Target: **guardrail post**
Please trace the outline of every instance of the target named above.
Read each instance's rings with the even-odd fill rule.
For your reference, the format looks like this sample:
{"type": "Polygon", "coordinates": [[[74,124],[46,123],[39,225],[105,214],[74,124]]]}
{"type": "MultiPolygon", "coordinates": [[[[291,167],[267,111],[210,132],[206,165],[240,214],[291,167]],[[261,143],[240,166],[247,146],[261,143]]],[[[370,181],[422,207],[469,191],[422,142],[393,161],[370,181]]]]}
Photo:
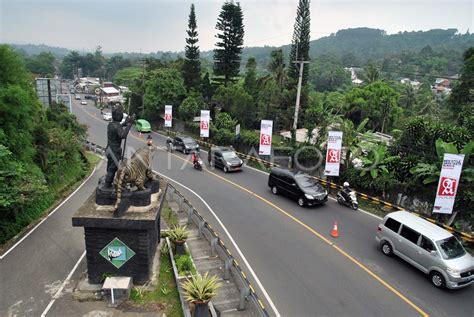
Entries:
{"type": "Polygon", "coordinates": [[[188,219],[187,223],[190,224],[192,221],[192,216],[193,210],[192,206],[190,206],[188,205],[187,211],[188,219]]]}
{"type": "Polygon", "coordinates": [[[224,265],[225,263],[224,271],[224,275],[223,279],[225,280],[229,280],[230,278],[230,269],[232,265],[233,259],[226,259],[224,265]]]}
{"type": "Polygon", "coordinates": [[[204,227],[205,224],[204,221],[200,221],[198,225],[198,236],[200,239],[203,235],[203,231],[204,227]]]}
{"type": "Polygon", "coordinates": [[[211,241],[211,256],[216,256],[217,254],[216,250],[218,242],[218,238],[212,238],[211,241]]]}
{"type": "Polygon", "coordinates": [[[245,310],[246,308],[246,297],[250,294],[250,290],[249,287],[245,286],[244,287],[240,289],[240,300],[238,310],[245,310]]]}

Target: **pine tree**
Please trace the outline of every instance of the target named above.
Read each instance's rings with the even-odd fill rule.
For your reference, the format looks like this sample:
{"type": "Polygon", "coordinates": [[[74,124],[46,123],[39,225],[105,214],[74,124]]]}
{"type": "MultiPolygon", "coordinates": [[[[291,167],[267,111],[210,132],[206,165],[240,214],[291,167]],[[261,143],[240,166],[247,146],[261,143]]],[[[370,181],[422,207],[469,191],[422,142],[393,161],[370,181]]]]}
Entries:
{"type": "Polygon", "coordinates": [[[191,4],[191,6],[188,23],[188,28],[187,32],[188,38],[186,38],[185,55],[185,59],[183,67],[183,73],[184,83],[188,91],[192,89],[196,89],[200,86],[201,74],[200,56],[199,47],[197,44],[198,40],[198,36],[196,18],[194,4],[191,4]]]}
{"type": "Polygon", "coordinates": [[[246,72],[244,80],[244,88],[247,92],[248,93],[255,98],[257,95],[257,73],[256,69],[257,65],[256,61],[254,57],[250,57],[247,62],[246,67],[246,72]]]}
{"type": "MultiPolygon", "coordinates": [[[[297,15],[294,27],[294,32],[292,40],[292,44],[290,54],[290,58],[288,70],[288,74],[290,81],[290,85],[294,86],[297,81],[299,76],[299,64],[295,64],[294,61],[308,61],[309,59],[310,26],[310,0],[299,0],[299,3],[297,11],[297,15]]],[[[309,71],[309,64],[304,64],[302,83],[303,87],[307,83],[309,71]]]]}
{"type": "Polygon", "coordinates": [[[225,85],[239,75],[241,56],[243,48],[244,27],[243,22],[243,14],[239,3],[235,4],[232,2],[225,2],[222,7],[216,26],[218,33],[216,36],[219,40],[216,44],[217,47],[214,51],[214,73],[218,76],[223,76],[224,78],[216,79],[224,82],[225,85]]]}

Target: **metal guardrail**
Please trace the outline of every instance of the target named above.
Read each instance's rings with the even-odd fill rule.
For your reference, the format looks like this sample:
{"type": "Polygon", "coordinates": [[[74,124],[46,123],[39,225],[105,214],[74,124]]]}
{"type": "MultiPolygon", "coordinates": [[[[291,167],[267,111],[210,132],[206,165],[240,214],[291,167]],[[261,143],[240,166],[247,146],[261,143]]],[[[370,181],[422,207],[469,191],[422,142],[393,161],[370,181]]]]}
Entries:
{"type": "Polygon", "coordinates": [[[168,189],[165,197],[168,202],[175,201],[178,205],[181,211],[186,212],[188,217],[187,223],[194,223],[198,228],[198,237],[204,237],[211,243],[211,256],[217,256],[224,261],[224,280],[230,279],[231,275],[233,276],[240,291],[240,300],[238,310],[246,310],[246,299],[249,299],[254,305],[261,316],[269,316],[269,314],[260,298],[259,297],[238,262],[212,227],[199,213],[185,197],[172,185],[168,183],[168,189]]]}

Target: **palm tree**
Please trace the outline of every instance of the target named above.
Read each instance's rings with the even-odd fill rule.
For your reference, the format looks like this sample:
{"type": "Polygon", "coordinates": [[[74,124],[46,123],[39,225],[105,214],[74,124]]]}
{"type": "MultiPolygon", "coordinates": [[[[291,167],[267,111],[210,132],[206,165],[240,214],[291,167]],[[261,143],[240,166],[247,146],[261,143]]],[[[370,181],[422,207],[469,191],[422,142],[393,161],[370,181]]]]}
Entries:
{"type": "Polygon", "coordinates": [[[285,67],[286,67],[285,63],[284,62],[284,56],[281,48],[280,50],[275,50],[271,52],[271,57],[272,59],[269,65],[269,68],[272,73],[273,77],[278,85],[278,86],[282,92],[284,85],[284,84],[286,80],[286,76],[287,76],[285,67]]]}

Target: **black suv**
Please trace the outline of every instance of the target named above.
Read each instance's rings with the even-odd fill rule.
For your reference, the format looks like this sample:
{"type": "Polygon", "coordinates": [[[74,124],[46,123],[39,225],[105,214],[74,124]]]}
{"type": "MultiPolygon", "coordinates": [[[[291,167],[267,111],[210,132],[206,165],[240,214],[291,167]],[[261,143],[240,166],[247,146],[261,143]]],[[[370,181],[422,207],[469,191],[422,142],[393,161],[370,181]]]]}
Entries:
{"type": "Polygon", "coordinates": [[[180,136],[176,136],[173,140],[173,144],[174,148],[181,151],[185,154],[191,153],[193,151],[199,151],[199,146],[196,141],[192,138],[188,136],[182,135],[178,135],[180,136]]]}
{"type": "Polygon", "coordinates": [[[232,148],[224,147],[212,147],[208,153],[208,161],[210,165],[215,167],[220,168],[226,173],[230,171],[241,171],[242,169],[243,161],[240,159],[232,148]]]}
{"type": "Polygon", "coordinates": [[[328,200],[328,193],[316,180],[307,174],[300,172],[295,172],[285,169],[277,168],[273,168],[269,175],[268,184],[273,194],[281,194],[296,200],[300,206],[322,205],[328,200]]]}

